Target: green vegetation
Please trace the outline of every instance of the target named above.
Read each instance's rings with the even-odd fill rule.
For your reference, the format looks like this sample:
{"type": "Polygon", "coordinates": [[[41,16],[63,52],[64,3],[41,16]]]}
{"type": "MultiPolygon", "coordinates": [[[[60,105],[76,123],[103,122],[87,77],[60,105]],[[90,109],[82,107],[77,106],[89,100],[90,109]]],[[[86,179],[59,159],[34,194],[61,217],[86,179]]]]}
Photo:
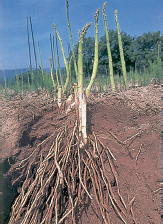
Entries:
{"type": "Polygon", "coordinates": [[[56,88],[62,86],[62,92],[66,93],[73,87],[73,83],[77,83],[83,86],[82,91],[86,89],[86,95],[88,96],[91,88],[94,91],[108,91],[116,89],[123,89],[128,87],[126,86],[133,87],[147,85],[150,83],[160,83],[161,77],[161,65],[160,52],[161,40],[160,31],[151,33],[149,32],[137,37],[132,37],[124,32],[120,32],[117,17],[117,12],[115,12],[115,16],[117,28],[117,31],[112,30],[108,30],[107,26],[105,9],[106,3],[103,6],[103,12],[105,35],[100,37],[98,41],[98,22],[99,8],[96,12],[95,17],[95,38],[82,36],[82,55],[80,54],[81,40],[75,45],[73,45],[68,12],[68,1],[66,0],[66,12],[71,45],[71,50],[67,59],[65,56],[62,41],[56,28],[55,24],[53,24],[57,38],[56,38],[56,50],[54,45],[54,35],[51,45],[51,49],[55,58],[50,59],[50,70],[49,74],[44,71],[42,63],[41,50],[38,41],[38,48],[40,59],[40,65],[38,69],[34,41],[31,19],[30,20],[33,44],[36,68],[34,71],[31,66],[31,51],[29,41],[28,18],[27,19],[27,27],[29,58],[30,63],[28,72],[25,72],[19,75],[15,73],[15,80],[6,79],[5,71],[3,71],[4,76],[3,93],[10,96],[13,94],[22,93],[24,94],[28,91],[38,91],[38,88],[46,89],[49,96],[53,96],[57,92],[56,88]],[[58,37],[65,67],[61,72],[59,61],[57,39],[58,37]],[[57,52],[55,55],[55,49],[57,52]]]}
{"type": "Polygon", "coordinates": [[[72,36],[71,31],[69,19],[69,13],[68,12],[69,8],[67,7],[69,7],[68,0],[66,0],[66,9],[67,19],[69,31],[69,34],[71,43],[72,53],[74,64],[75,71],[76,77],[78,76],[78,72],[76,60],[74,51],[73,46],[72,36]]]}
{"type": "MultiPolygon", "coordinates": [[[[150,69],[150,65],[149,61],[153,63],[157,61],[158,55],[158,51],[161,51],[160,47],[161,41],[160,31],[156,32],[150,33],[145,33],[141,36],[136,37],[132,37],[124,32],[121,32],[121,35],[123,46],[124,57],[126,65],[126,72],[130,72],[131,67],[135,73],[136,69],[138,73],[143,72],[145,66],[146,69],[150,69]],[[159,45],[159,50],[158,48],[159,45]]],[[[92,73],[93,66],[92,62],[94,58],[94,48],[95,42],[94,38],[90,37],[85,37],[83,45],[83,70],[85,77],[89,77],[92,73]]],[[[113,71],[114,75],[117,75],[121,76],[122,74],[120,55],[119,48],[117,31],[109,30],[109,37],[112,59],[113,67],[113,71]]],[[[109,67],[107,44],[106,37],[102,36],[99,41],[99,57],[98,72],[102,75],[108,73],[109,67]]],[[[77,57],[78,43],[74,47],[75,56],[77,57]]],[[[72,64],[72,76],[74,73],[74,69],[72,64]]],[[[71,55],[71,51],[69,57],[69,59],[71,55]]]]}
{"type": "MultiPolygon", "coordinates": [[[[26,92],[30,92],[33,91],[38,92],[40,88],[41,89],[45,89],[48,93],[49,96],[53,97],[56,90],[56,86],[54,86],[57,82],[55,74],[51,73],[53,71],[51,71],[48,73],[45,72],[40,68],[36,70],[30,70],[19,75],[16,75],[14,80],[8,79],[6,81],[6,88],[4,84],[3,87],[3,91],[6,96],[11,96],[15,94],[20,93],[26,94],[26,92]],[[32,82],[32,76],[34,77],[32,82]]],[[[62,69],[62,75],[64,71],[62,69]]]]}
{"type": "Polygon", "coordinates": [[[106,1],[103,5],[103,16],[104,22],[105,32],[107,47],[108,54],[109,64],[110,78],[112,90],[113,91],[115,90],[115,86],[113,74],[113,67],[112,58],[110,46],[109,36],[107,24],[106,17],[105,9],[106,7],[106,1]]]}
{"type": "Polygon", "coordinates": [[[66,70],[66,74],[67,72],[66,77],[67,77],[66,80],[63,90],[65,92],[69,82],[70,76],[69,67],[66,59],[64,50],[62,42],[62,39],[61,39],[59,34],[56,28],[56,26],[53,22],[53,27],[57,36],[58,39],[60,43],[61,50],[64,63],[66,70]]]}
{"type": "Polygon", "coordinates": [[[94,58],[93,67],[91,79],[89,84],[86,90],[86,96],[88,97],[90,93],[91,88],[93,84],[97,73],[98,63],[98,41],[99,43],[98,38],[98,23],[99,13],[100,9],[97,9],[95,15],[95,43],[94,58]]]}
{"type": "Polygon", "coordinates": [[[128,85],[126,71],[126,67],[125,63],[123,50],[122,41],[120,30],[118,20],[118,14],[116,9],[115,12],[115,18],[117,30],[118,35],[119,49],[121,61],[122,67],[122,71],[125,84],[126,89],[128,89],[128,85]]]}
{"type": "MultiPolygon", "coordinates": [[[[26,94],[27,90],[29,92],[33,91],[38,92],[38,88],[46,89],[51,97],[52,96],[54,95],[54,87],[52,79],[51,73],[46,73],[43,71],[44,76],[44,80],[43,82],[42,70],[37,68],[37,72],[33,69],[34,81],[32,86],[32,81],[31,72],[29,71],[15,76],[15,79],[12,81],[9,79],[6,80],[6,86],[4,82],[3,87],[3,93],[7,96],[17,93],[21,93],[26,94]]],[[[129,85],[129,87],[146,86],[151,83],[160,83],[161,79],[161,60],[162,59],[158,58],[154,61],[155,62],[149,61],[149,68],[144,66],[144,70],[141,71],[135,70],[132,67],[128,73],[127,71],[127,77],[129,85]]],[[[92,92],[97,92],[110,91],[111,89],[110,77],[106,74],[100,74],[99,71],[96,77],[95,82],[92,88],[92,92]]],[[[116,74],[114,77],[115,84],[115,88],[118,89],[122,90],[124,87],[124,82],[123,77],[116,74]]],[[[85,77],[83,81],[83,88],[85,89],[88,85],[90,81],[90,76],[85,77]]],[[[75,80],[75,78],[71,76],[72,81],[71,82],[71,88],[75,80]]],[[[58,83],[55,76],[56,72],[55,74],[53,74],[54,79],[54,83],[58,83]]],[[[64,70],[61,70],[62,74],[64,74],[64,70]]],[[[72,64],[71,68],[73,66],[73,62],[72,64]]]]}
{"type": "MultiPolygon", "coordinates": [[[[107,209],[104,205],[104,200],[102,190],[105,189],[112,206],[122,221],[126,223],[120,213],[120,207],[116,201],[110,185],[110,181],[105,171],[104,163],[106,159],[101,153],[105,152],[112,169],[111,157],[112,155],[108,148],[98,138],[98,142],[94,131],[87,136],[87,100],[92,86],[92,91],[110,91],[126,89],[131,86],[132,87],[147,85],[151,82],[160,82],[161,67],[160,52],[160,33],[149,35],[143,35],[142,42],[124,33],[120,34],[119,27],[116,14],[117,31],[108,31],[105,12],[106,2],[103,7],[103,12],[105,31],[105,35],[98,42],[98,24],[99,8],[95,14],[95,38],[85,37],[87,31],[92,23],[87,23],[79,33],[79,40],[77,45],[73,46],[68,11],[68,1],[66,0],[67,12],[67,18],[70,38],[72,49],[67,59],[65,53],[61,38],[54,23],[53,26],[57,37],[59,41],[65,68],[63,70],[64,76],[62,76],[59,65],[58,48],[57,53],[58,71],[55,59],[54,38],[51,42],[51,52],[53,52],[54,58],[49,57],[50,70],[49,74],[44,72],[42,62],[41,51],[38,43],[41,68],[33,70],[30,63],[29,71],[20,75],[16,75],[14,81],[9,80],[5,81],[5,92],[11,97],[10,90],[16,93],[30,91],[39,91],[40,87],[46,90],[48,95],[58,99],[58,108],[59,120],[68,118],[63,113],[63,107],[68,112],[70,108],[75,107],[76,117],[69,127],[64,120],[60,128],[50,136],[44,139],[41,144],[51,137],[53,142],[46,157],[42,155],[40,161],[37,160],[38,154],[42,154],[43,151],[39,151],[35,154],[30,154],[34,157],[29,161],[26,178],[23,182],[30,181],[32,188],[22,190],[12,207],[12,212],[9,223],[15,223],[22,216],[21,223],[27,223],[40,220],[40,223],[62,223],[67,216],[72,214],[72,222],[75,223],[75,206],[80,207],[82,200],[89,198],[93,200],[93,204],[97,203],[103,219],[105,223],[110,223],[109,215],[106,216],[107,209]],[[66,102],[62,103],[62,95],[67,92],[72,93],[68,88],[74,88],[74,93],[69,96],[66,102]],[[147,46],[143,39],[149,37],[152,39],[147,46]],[[34,167],[37,172],[33,172],[29,178],[27,173],[34,167]],[[52,171],[50,178],[44,174],[52,171]],[[143,57],[144,63],[142,64],[138,56],[143,57]],[[42,174],[39,171],[43,163],[43,170],[42,174]],[[35,195],[29,198],[31,192],[35,195]],[[95,189],[92,198],[92,189],[95,189]],[[26,207],[22,214],[22,208],[26,207]],[[101,149],[97,148],[100,143],[101,149]],[[38,165],[35,168],[36,160],[38,165]],[[144,50],[141,46],[145,46],[144,50]],[[61,207],[61,212],[58,211],[61,207]],[[55,208],[55,215],[53,213],[55,208]]],[[[118,189],[116,194],[128,213],[126,205],[118,189]]],[[[118,182],[114,170],[112,170],[115,180],[118,188],[118,182]]]]}
{"type": "Polygon", "coordinates": [[[77,31],[79,32],[79,37],[78,54],[78,102],[76,106],[78,109],[78,113],[77,113],[79,117],[78,124],[79,122],[79,136],[81,139],[82,145],[85,144],[83,145],[87,144],[86,124],[86,103],[85,96],[83,90],[83,40],[85,35],[91,24],[92,23],[87,23],[83,28],[81,32],[77,31]]]}
{"type": "MultiPolygon", "coordinates": [[[[133,87],[147,85],[150,83],[157,83],[161,81],[161,69],[160,46],[160,32],[144,34],[142,36],[134,39],[124,33],[122,34],[122,38],[124,53],[126,64],[127,76],[129,87],[133,87]],[[140,48],[140,39],[142,39],[142,43],[140,48]],[[151,41],[148,40],[149,36],[151,41]]],[[[6,96],[10,96],[14,93],[18,93],[23,92],[24,94],[28,91],[36,91],[37,93],[39,87],[45,89],[49,92],[49,95],[53,96],[54,92],[54,88],[52,79],[50,74],[44,72],[40,66],[38,70],[30,70],[19,75],[16,75],[14,80],[6,79],[5,77],[5,82],[3,84],[3,92],[6,96]],[[31,81],[33,76],[33,82],[31,81]]],[[[99,45],[99,53],[98,74],[95,80],[95,84],[92,88],[92,91],[106,91],[110,90],[110,79],[108,75],[109,66],[108,61],[106,41],[106,37],[104,36],[100,38],[99,45]]],[[[93,38],[89,37],[84,38],[83,45],[83,74],[84,78],[83,83],[84,88],[89,84],[91,76],[93,69],[93,65],[92,61],[94,57],[94,49],[95,43],[93,38]]],[[[118,47],[118,43],[115,39],[117,36],[116,31],[110,30],[109,32],[113,65],[114,75],[115,87],[122,89],[124,86],[124,82],[121,75],[121,65],[119,52],[118,47]]],[[[76,81],[76,76],[74,70],[74,63],[70,63],[71,73],[71,85],[76,81]]],[[[56,70],[53,73],[54,79],[54,83],[57,83],[56,75],[54,75],[60,71],[56,70]]],[[[62,76],[66,76],[64,70],[66,69],[62,69],[62,76]]],[[[74,48],[74,52],[76,52],[77,43],[74,48]]],[[[69,84],[70,88],[72,86],[69,84]]]]}

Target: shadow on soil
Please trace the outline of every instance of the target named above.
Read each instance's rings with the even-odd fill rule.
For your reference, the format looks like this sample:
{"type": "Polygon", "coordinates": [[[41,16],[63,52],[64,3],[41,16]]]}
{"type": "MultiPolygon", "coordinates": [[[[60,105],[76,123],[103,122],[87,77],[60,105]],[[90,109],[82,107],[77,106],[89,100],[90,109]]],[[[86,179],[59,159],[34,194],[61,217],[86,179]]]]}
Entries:
{"type": "Polygon", "coordinates": [[[29,145],[31,145],[33,148],[34,143],[37,139],[36,136],[32,138],[30,138],[29,133],[31,132],[32,126],[38,122],[41,117],[42,116],[36,116],[38,117],[34,117],[36,118],[30,122],[28,126],[27,130],[23,131],[22,137],[20,138],[19,143],[19,147],[23,147],[29,145]]]}
{"type": "MultiPolygon", "coordinates": [[[[18,184],[12,185],[12,176],[10,175],[8,175],[6,179],[6,177],[3,178],[3,184],[2,182],[3,188],[3,195],[2,199],[3,209],[3,224],[7,224],[9,220],[9,216],[11,211],[11,206],[15,200],[18,195],[17,188],[20,187],[21,183],[20,182],[16,183],[18,184]]],[[[9,170],[14,163],[15,165],[16,159],[20,154],[21,152],[19,149],[19,152],[13,156],[10,157],[5,159],[2,164],[2,172],[4,176],[9,170]]]]}

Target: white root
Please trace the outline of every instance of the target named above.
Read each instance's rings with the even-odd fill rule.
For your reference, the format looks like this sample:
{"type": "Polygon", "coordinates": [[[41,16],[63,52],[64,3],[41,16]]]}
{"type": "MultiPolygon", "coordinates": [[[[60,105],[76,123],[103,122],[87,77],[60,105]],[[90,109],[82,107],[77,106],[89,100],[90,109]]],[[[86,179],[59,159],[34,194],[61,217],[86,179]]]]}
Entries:
{"type": "Polygon", "coordinates": [[[58,106],[60,109],[62,102],[61,103],[62,94],[62,90],[61,86],[59,86],[58,91],[58,106]]]}
{"type": "Polygon", "coordinates": [[[140,153],[142,148],[142,144],[141,143],[139,150],[135,159],[136,163],[138,161],[138,157],[140,153]]]}
{"type": "Polygon", "coordinates": [[[80,146],[81,147],[87,144],[87,139],[86,124],[86,102],[85,95],[83,94],[79,94],[78,98],[79,96],[79,133],[81,138],[82,138],[80,146]]]}
{"type": "Polygon", "coordinates": [[[84,94],[82,96],[82,135],[84,143],[85,144],[87,144],[87,139],[86,124],[87,120],[86,115],[86,100],[84,94]]]}

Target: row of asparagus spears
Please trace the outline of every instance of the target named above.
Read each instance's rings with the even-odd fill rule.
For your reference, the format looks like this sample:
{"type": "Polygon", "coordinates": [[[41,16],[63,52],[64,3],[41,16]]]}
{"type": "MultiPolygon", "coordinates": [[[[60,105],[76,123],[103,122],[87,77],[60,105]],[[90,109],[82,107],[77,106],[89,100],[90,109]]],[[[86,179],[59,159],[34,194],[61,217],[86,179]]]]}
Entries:
{"type": "MultiPolygon", "coordinates": [[[[60,107],[62,103],[61,102],[62,95],[66,90],[70,81],[71,71],[71,64],[73,60],[76,78],[76,83],[74,83],[75,106],[78,110],[77,114],[79,126],[79,133],[81,133],[81,138],[84,145],[87,143],[86,124],[86,97],[89,97],[92,86],[96,77],[98,66],[98,47],[99,43],[98,38],[98,23],[100,8],[97,9],[94,17],[95,19],[95,42],[94,53],[93,68],[91,78],[89,83],[84,94],[83,87],[83,46],[84,36],[86,35],[87,31],[91,25],[91,23],[87,23],[81,31],[78,31],[79,36],[78,49],[78,60],[76,60],[75,56],[71,30],[69,18],[69,5],[68,0],[66,0],[66,8],[67,20],[71,45],[72,55],[68,64],[63,46],[62,40],[57,29],[55,24],[53,22],[53,27],[55,31],[57,39],[59,40],[61,51],[66,72],[66,79],[64,84],[63,81],[60,69],[58,73],[57,67],[57,63],[59,68],[59,64],[58,47],[57,48],[57,62],[56,61],[54,45],[54,35],[52,41],[50,36],[52,56],[52,60],[49,56],[50,67],[50,71],[53,87],[56,91],[56,86],[53,75],[52,62],[53,64],[53,68],[55,64],[55,73],[57,82],[58,102],[58,106],[60,107]]],[[[113,72],[113,68],[111,51],[106,16],[106,1],[103,5],[103,15],[106,40],[108,54],[109,68],[110,76],[110,80],[112,91],[115,91],[115,86],[113,72]]],[[[127,77],[126,73],[126,69],[123,50],[121,35],[119,27],[117,10],[115,10],[115,18],[118,36],[119,47],[121,62],[124,81],[126,90],[128,88],[127,77]]],[[[42,78],[44,82],[44,74],[42,64],[42,58],[39,43],[38,41],[38,46],[40,58],[40,62],[42,74],[42,78]]],[[[33,35],[31,19],[30,17],[31,29],[33,35]]],[[[27,21],[28,24],[28,18],[27,21]]],[[[29,38],[29,32],[28,35],[29,38]]]]}
{"type": "MultiPolygon", "coordinates": [[[[78,89],[77,105],[76,106],[78,109],[78,113],[77,117],[79,118],[79,131],[81,138],[81,144],[83,145],[87,144],[86,123],[86,97],[89,97],[91,88],[94,82],[96,75],[98,67],[98,22],[100,8],[97,9],[94,17],[95,19],[95,41],[93,69],[91,78],[88,86],[84,95],[83,86],[83,49],[82,51],[83,45],[83,41],[87,31],[91,25],[91,23],[87,23],[83,28],[81,32],[78,30],[79,35],[78,56],[78,61],[76,60],[74,51],[73,47],[73,43],[71,30],[69,18],[69,7],[68,0],[66,0],[66,10],[68,26],[71,45],[72,53],[71,61],[73,59],[76,76],[77,82],[75,85],[74,89],[78,89]]],[[[58,32],[55,24],[53,22],[53,27],[59,41],[63,59],[67,75],[66,78],[65,84],[59,83],[57,75],[58,89],[58,97],[59,101],[58,102],[60,106],[61,104],[60,102],[62,91],[65,91],[68,85],[70,78],[70,70],[71,60],[68,65],[68,63],[66,59],[64,50],[61,37],[58,32]],[[61,89],[62,86],[62,90],[61,89]]],[[[109,65],[110,77],[112,91],[115,91],[115,86],[113,74],[113,68],[111,51],[110,47],[109,36],[106,18],[106,1],[103,5],[103,15],[105,31],[107,45],[109,65]]],[[[128,89],[125,61],[124,58],[122,42],[119,25],[118,21],[118,17],[117,10],[115,10],[115,18],[118,36],[119,48],[122,67],[123,76],[126,89],[128,89]]],[[[50,59],[50,64],[52,81],[55,88],[55,86],[52,71],[51,58],[50,59]]]]}
{"type": "MultiPolygon", "coordinates": [[[[71,62],[73,59],[76,77],[78,84],[79,92],[83,91],[83,54],[82,49],[84,37],[85,36],[88,29],[91,25],[91,23],[86,24],[82,30],[82,32],[78,31],[79,35],[78,59],[78,61],[76,60],[74,51],[73,47],[73,43],[71,30],[69,18],[69,7],[68,0],[66,0],[66,10],[68,26],[71,45],[72,52],[72,56],[69,63],[67,62],[62,42],[62,40],[58,32],[55,24],[53,22],[53,27],[59,41],[63,59],[64,65],[65,65],[66,73],[67,74],[65,84],[63,85],[62,77],[60,77],[60,84],[59,81],[57,71],[56,74],[58,89],[60,85],[62,88],[62,90],[64,93],[68,85],[70,78],[70,74],[71,62]]],[[[98,21],[100,8],[99,10],[99,7],[96,11],[94,18],[95,18],[95,42],[93,68],[91,79],[89,84],[85,91],[87,98],[90,94],[90,91],[95,79],[97,73],[98,63],[98,21]]],[[[106,18],[106,1],[103,5],[103,15],[105,31],[107,46],[109,64],[110,78],[112,91],[116,90],[115,89],[115,86],[113,74],[113,68],[111,51],[110,47],[109,36],[106,18]]],[[[118,36],[119,48],[122,67],[123,76],[126,89],[128,89],[127,77],[126,73],[126,69],[123,50],[121,35],[118,21],[118,17],[117,10],[115,10],[115,18],[118,36]]],[[[51,71],[51,74],[53,85],[55,85],[52,73],[51,71]]],[[[52,72],[52,68],[51,57],[50,59],[50,66],[52,72]]],[[[55,64],[56,66],[56,62],[55,60],[55,64]]]]}

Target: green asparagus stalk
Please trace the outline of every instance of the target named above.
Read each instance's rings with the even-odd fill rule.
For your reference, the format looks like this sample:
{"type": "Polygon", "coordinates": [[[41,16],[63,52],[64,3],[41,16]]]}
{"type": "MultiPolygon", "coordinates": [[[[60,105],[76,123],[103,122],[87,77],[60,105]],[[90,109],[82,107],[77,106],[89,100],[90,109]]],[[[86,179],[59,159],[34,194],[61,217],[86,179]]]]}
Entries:
{"type": "Polygon", "coordinates": [[[98,38],[98,23],[99,13],[100,9],[97,9],[95,15],[95,50],[94,61],[93,70],[90,82],[86,90],[86,96],[88,97],[90,93],[90,91],[96,76],[98,64],[98,43],[99,45],[98,38]]]}
{"type": "MultiPolygon", "coordinates": [[[[57,81],[58,87],[60,85],[58,75],[57,65],[56,60],[55,54],[54,41],[54,35],[53,37],[53,44],[52,42],[53,47],[53,51],[54,59],[55,69],[57,81]]],[[[63,85],[61,77],[60,76],[61,82],[62,87],[63,89],[63,85]]]]}
{"type": "Polygon", "coordinates": [[[108,54],[109,64],[110,78],[112,91],[115,91],[115,86],[113,74],[113,69],[112,58],[110,45],[109,36],[107,24],[106,17],[105,8],[106,10],[106,1],[103,5],[103,17],[104,21],[105,33],[106,37],[107,47],[108,54]]]}
{"type": "Polygon", "coordinates": [[[34,54],[36,67],[36,73],[37,71],[37,61],[36,54],[35,45],[33,31],[32,26],[32,22],[31,17],[29,17],[30,21],[31,31],[33,43],[34,54]]]}
{"type": "Polygon", "coordinates": [[[64,93],[68,85],[69,81],[69,67],[66,59],[65,54],[63,47],[62,41],[58,32],[56,28],[56,26],[53,22],[53,27],[60,43],[61,50],[63,58],[64,63],[66,70],[67,76],[63,91],[64,93]]]}
{"type": "Polygon", "coordinates": [[[69,19],[69,7],[68,0],[66,0],[66,9],[67,19],[68,25],[69,33],[71,44],[72,53],[74,61],[74,65],[76,76],[77,77],[78,76],[77,65],[74,51],[73,46],[72,36],[71,31],[69,19]]]}
{"type": "Polygon", "coordinates": [[[81,34],[78,30],[79,34],[79,39],[78,54],[78,89],[79,93],[81,93],[82,95],[83,91],[83,52],[82,48],[83,46],[83,42],[84,36],[85,36],[87,31],[91,24],[92,23],[89,23],[85,25],[81,32],[81,34]]]}
{"type": "Polygon", "coordinates": [[[42,72],[43,84],[44,82],[44,75],[42,63],[41,51],[40,50],[39,42],[38,41],[38,46],[40,58],[41,72],[42,72]]]}
{"type": "Polygon", "coordinates": [[[126,89],[128,89],[128,84],[127,80],[126,67],[125,63],[123,50],[122,43],[121,35],[118,21],[118,14],[116,9],[115,12],[115,18],[117,30],[118,36],[119,48],[121,61],[122,67],[123,76],[125,84],[126,89]]]}
{"type": "MultiPolygon", "coordinates": [[[[63,81],[60,67],[59,58],[58,49],[57,36],[56,37],[56,43],[57,55],[57,59],[58,69],[60,77],[62,88],[63,90],[63,81]]],[[[54,38],[53,36],[53,40],[54,42],[54,38]]],[[[53,45],[54,47],[54,43],[53,41],[53,45]]]]}
{"type": "Polygon", "coordinates": [[[71,64],[73,56],[74,55],[71,55],[69,63],[69,68],[70,82],[70,86],[72,86],[72,82],[71,71],[71,64]]]}
{"type": "Polygon", "coordinates": [[[51,49],[52,63],[52,69],[54,73],[54,69],[55,67],[54,62],[53,49],[53,44],[51,34],[50,35],[50,45],[51,49]]]}
{"type": "Polygon", "coordinates": [[[28,23],[28,16],[27,18],[27,30],[28,42],[29,56],[30,67],[32,67],[31,62],[31,57],[30,44],[29,36],[28,23]]]}
{"type": "Polygon", "coordinates": [[[81,139],[81,147],[87,144],[87,140],[86,125],[86,103],[85,96],[83,93],[83,50],[82,52],[83,42],[84,36],[85,36],[87,31],[91,24],[92,23],[87,23],[83,29],[82,28],[81,34],[78,30],[79,34],[79,39],[78,56],[78,95],[79,113],[79,135],[81,139]]]}
{"type": "Polygon", "coordinates": [[[52,60],[49,56],[50,68],[50,72],[53,85],[54,91],[55,89],[55,84],[52,70],[52,60]]]}

